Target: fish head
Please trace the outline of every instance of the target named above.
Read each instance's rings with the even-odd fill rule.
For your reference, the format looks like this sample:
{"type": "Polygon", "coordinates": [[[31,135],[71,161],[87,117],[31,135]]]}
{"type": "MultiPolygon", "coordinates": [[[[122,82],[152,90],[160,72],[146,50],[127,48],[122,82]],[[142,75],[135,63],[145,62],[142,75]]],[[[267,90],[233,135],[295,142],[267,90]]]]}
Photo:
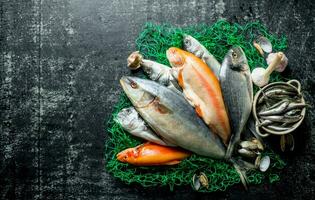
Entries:
{"type": "Polygon", "coordinates": [[[169,61],[171,66],[174,68],[179,68],[183,67],[183,66],[185,62],[185,51],[184,51],[180,49],[175,47],[171,47],[166,51],[166,55],[169,61]]]}
{"type": "Polygon", "coordinates": [[[237,46],[235,46],[230,49],[224,59],[222,66],[224,63],[224,62],[228,62],[228,66],[233,70],[238,71],[245,71],[249,69],[248,62],[247,64],[247,59],[245,54],[241,47],[237,46]]]}
{"type": "Polygon", "coordinates": [[[120,124],[124,127],[128,128],[128,130],[131,130],[135,128],[133,122],[139,118],[138,115],[138,114],[134,107],[129,107],[121,110],[114,119],[114,121],[120,124]]]}
{"type": "Polygon", "coordinates": [[[192,50],[197,48],[196,45],[197,47],[197,43],[196,39],[189,35],[185,34],[184,33],[183,40],[183,45],[184,49],[189,50],[187,51],[192,51],[192,50]]]}
{"type": "Polygon", "coordinates": [[[128,76],[124,76],[120,79],[120,83],[125,93],[136,108],[146,107],[147,106],[154,101],[154,100],[158,93],[158,89],[157,86],[158,84],[152,81],[135,77],[128,76]]]}
{"type": "Polygon", "coordinates": [[[126,149],[117,154],[116,158],[121,162],[126,163],[135,163],[137,153],[135,149],[136,148],[130,148],[126,149]]]}

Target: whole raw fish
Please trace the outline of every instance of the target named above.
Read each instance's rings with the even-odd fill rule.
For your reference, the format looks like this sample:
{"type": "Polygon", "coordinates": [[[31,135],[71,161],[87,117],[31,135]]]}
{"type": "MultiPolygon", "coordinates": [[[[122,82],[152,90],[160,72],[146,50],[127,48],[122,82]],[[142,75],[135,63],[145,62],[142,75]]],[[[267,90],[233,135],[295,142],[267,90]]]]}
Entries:
{"type": "Polygon", "coordinates": [[[172,89],[177,92],[181,92],[181,90],[177,83],[177,81],[175,77],[174,77],[170,67],[150,60],[144,59],[142,55],[138,52],[140,51],[135,51],[129,55],[128,60],[127,58],[128,66],[132,69],[136,69],[140,67],[141,66],[144,71],[149,77],[150,79],[168,87],[172,89]]]}
{"type": "Polygon", "coordinates": [[[135,136],[154,143],[166,146],[175,146],[167,143],[161,139],[146,125],[144,121],[139,115],[135,109],[134,107],[129,107],[123,109],[118,113],[116,119],[115,117],[115,121],[119,123],[123,128],[131,134],[135,136]]]}
{"type": "Polygon", "coordinates": [[[205,122],[209,126],[211,130],[221,138],[226,145],[228,144],[230,137],[230,128],[228,116],[225,107],[221,91],[220,85],[218,80],[214,74],[203,61],[191,53],[185,51],[174,47],[168,49],[166,54],[170,63],[174,70],[178,70],[178,84],[182,87],[183,91],[185,97],[195,109],[198,114],[205,122]]]}
{"type": "Polygon", "coordinates": [[[226,156],[228,159],[231,155],[235,145],[240,139],[240,135],[250,115],[252,106],[253,98],[253,90],[251,78],[250,71],[245,54],[240,47],[235,47],[229,50],[223,61],[220,73],[220,82],[223,95],[224,99],[229,115],[232,132],[230,143],[227,152],[226,156]]]}
{"type": "Polygon", "coordinates": [[[117,154],[117,158],[119,161],[139,166],[144,166],[165,165],[174,165],[179,163],[184,159],[191,155],[192,154],[179,148],[162,146],[160,145],[148,142],[149,143],[142,144],[138,146],[133,148],[129,148],[117,154]]]}
{"type": "Polygon", "coordinates": [[[209,129],[197,115],[194,110],[184,98],[183,96],[173,91],[172,90],[157,83],[149,80],[133,77],[125,76],[121,78],[120,82],[126,94],[138,112],[142,117],[155,132],[157,134],[171,143],[200,155],[208,156],[214,158],[223,159],[225,154],[225,147],[217,136],[212,133],[209,129]]]}
{"type": "Polygon", "coordinates": [[[217,60],[201,43],[191,36],[186,34],[184,36],[183,45],[184,49],[198,57],[203,60],[214,73],[219,80],[220,67],[221,65],[217,60]]]}

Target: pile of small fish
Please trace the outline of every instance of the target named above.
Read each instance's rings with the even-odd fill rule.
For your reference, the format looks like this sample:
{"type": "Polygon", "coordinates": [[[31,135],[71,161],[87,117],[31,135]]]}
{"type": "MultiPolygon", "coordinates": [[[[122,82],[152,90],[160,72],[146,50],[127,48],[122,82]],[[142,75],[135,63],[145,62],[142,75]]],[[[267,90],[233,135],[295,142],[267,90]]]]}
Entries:
{"type": "Polygon", "coordinates": [[[290,147],[290,151],[294,149],[294,140],[293,136],[289,133],[296,129],[302,121],[305,115],[305,110],[306,104],[300,91],[300,83],[296,80],[292,80],[285,83],[282,82],[270,84],[262,89],[257,93],[255,98],[258,103],[254,103],[255,107],[253,110],[256,120],[257,132],[263,137],[270,135],[268,134],[280,135],[282,136],[280,142],[281,150],[284,151],[285,149],[285,144],[290,147]],[[262,134],[261,131],[266,132],[266,134],[262,134]],[[292,85],[296,84],[297,86],[292,85]],[[286,136],[284,135],[289,134],[286,136]]]}
{"type": "Polygon", "coordinates": [[[294,124],[302,119],[302,114],[301,116],[302,109],[307,105],[304,103],[302,103],[302,96],[293,88],[289,86],[283,85],[279,85],[267,88],[262,94],[258,101],[258,105],[257,109],[259,121],[259,126],[263,127],[272,131],[277,131],[278,134],[284,131],[290,130],[294,124]]]}
{"type": "MultiPolygon", "coordinates": [[[[133,106],[120,111],[115,119],[124,129],[133,135],[149,142],[122,151],[116,156],[119,161],[139,166],[173,165],[179,163],[193,153],[200,155],[231,162],[240,175],[242,181],[246,186],[246,176],[244,170],[258,168],[262,171],[266,171],[270,163],[269,157],[261,157],[261,153],[264,149],[263,144],[255,138],[249,141],[241,141],[241,134],[244,130],[252,110],[253,100],[253,93],[252,78],[245,53],[240,46],[229,49],[221,65],[209,51],[192,36],[184,35],[183,40],[183,49],[172,47],[165,52],[171,67],[146,59],[138,51],[131,54],[127,59],[129,68],[133,70],[142,68],[151,80],[128,76],[123,76],[119,82],[133,106]],[[245,161],[235,159],[233,155],[238,145],[242,148],[237,152],[244,157],[256,158],[254,165],[245,161]]],[[[286,123],[294,121],[298,116],[298,111],[294,108],[301,108],[296,105],[294,100],[280,101],[276,104],[266,106],[270,98],[279,99],[282,94],[278,94],[276,89],[270,89],[261,100],[261,104],[258,115],[265,121],[261,121],[262,126],[280,127],[277,123],[281,120],[286,123]],[[286,113],[285,117],[279,119],[272,115],[281,114],[286,113]]],[[[207,188],[208,180],[205,173],[193,177],[194,186],[197,190],[202,186],[207,188]]],[[[290,96],[293,91],[285,90],[285,95],[290,96]]],[[[272,64],[279,65],[278,60],[272,64]]]]}

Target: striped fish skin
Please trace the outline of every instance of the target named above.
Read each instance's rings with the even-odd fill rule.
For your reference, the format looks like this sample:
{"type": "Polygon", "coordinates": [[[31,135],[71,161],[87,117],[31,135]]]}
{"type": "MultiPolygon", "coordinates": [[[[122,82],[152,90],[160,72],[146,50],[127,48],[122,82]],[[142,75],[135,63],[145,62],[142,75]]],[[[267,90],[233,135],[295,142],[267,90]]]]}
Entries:
{"type": "Polygon", "coordinates": [[[197,154],[223,160],[225,153],[225,148],[220,139],[214,134],[210,130],[198,116],[188,102],[185,100],[183,96],[162,85],[152,81],[134,77],[123,76],[120,81],[124,91],[138,112],[151,128],[164,140],[197,154]]]}
{"type": "Polygon", "coordinates": [[[244,51],[239,47],[234,47],[229,50],[224,59],[222,65],[220,73],[220,83],[224,99],[225,104],[228,110],[232,134],[229,146],[227,152],[226,157],[229,158],[232,154],[235,144],[239,142],[241,133],[245,126],[250,115],[253,101],[253,89],[249,66],[244,51]]]}

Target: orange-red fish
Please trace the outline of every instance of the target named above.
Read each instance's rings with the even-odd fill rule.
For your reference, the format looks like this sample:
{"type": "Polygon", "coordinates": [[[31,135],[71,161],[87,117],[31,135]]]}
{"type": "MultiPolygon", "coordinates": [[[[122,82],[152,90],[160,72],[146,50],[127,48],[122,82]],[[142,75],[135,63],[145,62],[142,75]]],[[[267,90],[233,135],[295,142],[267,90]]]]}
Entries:
{"type": "Polygon", "coordinates": [[[148,142],[133,148],[129,148],[117,154],[117,158],[119,161],[139,166],[144,166],[165,165],[174,165],[179,163],[184,159],[191,155],[192,154],[179,148],[163,146],[148,142]]]}
{"type": "Polygon", "coordinates": [[[178,79],[178,84],[182,87],[184,95],[191,105],[194,106],[197,113],[204,121],[208,125],[212,131],[218,135],[227,146],[231,135],[231,131],[228,116],[226,111],[220,86],[219,82],[216,76],[202,60],[191,53],[185,51],[178,48],[173,47],[168,49],[166,53],[169,61],[178,79]]]}

